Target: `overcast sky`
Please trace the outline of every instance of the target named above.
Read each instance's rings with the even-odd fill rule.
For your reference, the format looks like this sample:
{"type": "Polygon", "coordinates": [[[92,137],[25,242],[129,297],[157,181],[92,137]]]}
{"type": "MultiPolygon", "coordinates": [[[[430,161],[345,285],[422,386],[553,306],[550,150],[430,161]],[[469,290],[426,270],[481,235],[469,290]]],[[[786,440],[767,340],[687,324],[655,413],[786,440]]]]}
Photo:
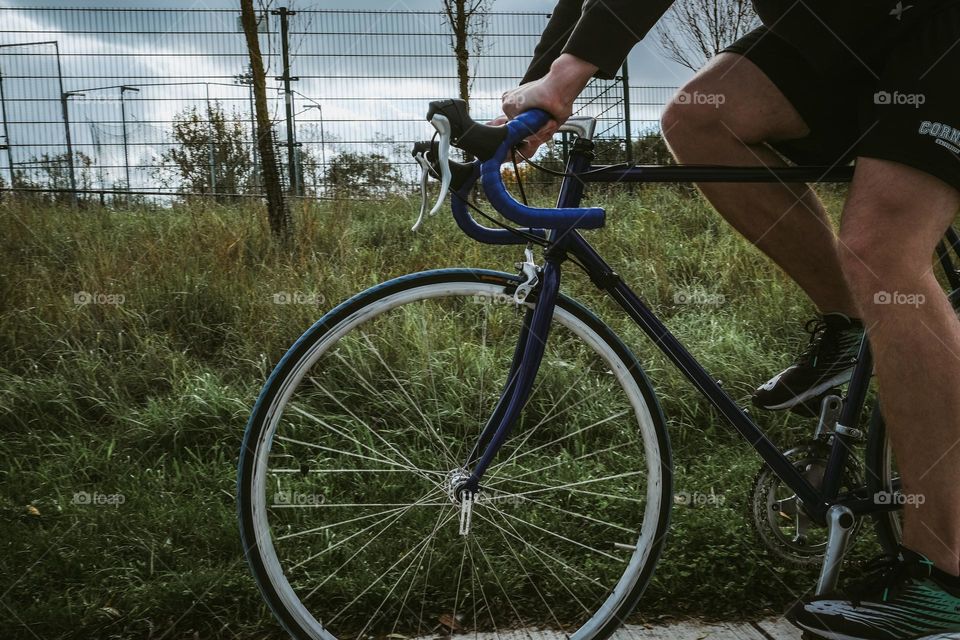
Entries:
{"type": "MultiPolygon", "coordinates": [[[[6,11],[0,24],[0,41],[59,40],[67,92],[122,84],[139,86],[141,91],[126,93],[126,122],[131,160],[134,184],[145,181],[169,142],[170,121],[187,106],[204,104],[206,94],[226,107],[249,115],[247,87],[229,86],[246,65],[245,47],[233,14],[200,13],[136,14],[129,13],[6,11]],[[194,86],[147,86],[157,82],[192,81],[194,86]]],[[[401,32],[440,32],[438,18],[357,16],[321,21],[307,13],[291,20],[291,30],[324,34],[292,36],[293,73],[302,77],[296,84],[297,138],[317,156],[344,150],[368,151],[383,146],[382,137],[408,141],[429,133],[422,121],[424,100],[455,94],[456,79],[450,80],[449,41],[441,38],[409,36],[401,32]],[[311,103],[322,104],[322,110],[310,110],[311,103]]],[[[55,63],[51,48],[0,50],[12,142],[18,145],[16,163],[44,153],[62,154],[64,141],[55,63]]],[[[530,16],[500,23],[497,28],[532,34],[523,38],[492,37],[472,92],[477,117],[494,117],[499,107],[499,95],[524,73],[527,46],[531,52],[544,17],[530,16]]],[[[108,166],[106,181],[117,180],[123,164],[119,99],[115,88],[72,98],[69,104],[75,148],[108,166]]],[[[665,60],[654,35],[636,47],[629,57],[631,86],[676,87],[691,75],[688,70],[665,60]]],[[[237,9],[237,0],[178,2],[158,0],[0,0],[0,8],[50,8],[237,9]]],[[[438,11],[441,0],[290,0],[286,5],[301,10],[438,11]]],[[[634,108],[635,132],[650,126],[670,91],[634,91],[632,102],[651,101],[650,106],[634,108]]],[[[549,13],[555,0],[493,0],[492,10],[549,13]]],[[[271,80],[279,136],[283,138],[282,103],[271,80]]],[[[276,45],[276,36],[261,38],[263,48],[276,45]]]]}
{"type": "MultiPolygon", "coordinates": [[[[654,85],[677,86],[692,75],[689,70],[665,59],[654,35],[637,45],[629,58],[632,83],[636,85],[654,85]]],[[[96,0],[92,1],[74,0],[0,0],[0,6],[68,8],[85,7],[113,7],[223,9],[232,9],[238,6],[237,0],[206,0],[175,2],[167,0],[96,0]]],[[[289,6],[304,9],[405,10],[438,10],[441,5],[440,0],[326,0],[322,2],[303,0],[290,0],[289,6]]],[[[553,0],[493,0],[491,7],[493,11],[535,11],[550,12],[557,3],[553,0]]],[[[283,2],[275,2],[279,7],[283,2]]]]}

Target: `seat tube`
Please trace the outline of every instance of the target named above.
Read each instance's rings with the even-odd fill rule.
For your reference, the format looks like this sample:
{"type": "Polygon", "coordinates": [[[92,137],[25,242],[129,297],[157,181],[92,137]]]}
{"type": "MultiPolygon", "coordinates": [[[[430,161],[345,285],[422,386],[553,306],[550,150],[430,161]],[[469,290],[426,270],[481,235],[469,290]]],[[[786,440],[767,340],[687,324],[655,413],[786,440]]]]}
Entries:
{"type": "Polygon", "coordinates": [[[501,401],[506,407],[500,420],[476,464],[470,471],[471,475],[463,486],[463,490],[473,493],[477,491],[481,479],[502,445],[510,433],[523,408],[528,400],[542,360],[559,292],[561,269],[559,259],[548,256],[542,272],[542,282],[527,332],[523,353],[512,384],[508,384],[505,390],[509,397],[504,396],[501,401]]]}

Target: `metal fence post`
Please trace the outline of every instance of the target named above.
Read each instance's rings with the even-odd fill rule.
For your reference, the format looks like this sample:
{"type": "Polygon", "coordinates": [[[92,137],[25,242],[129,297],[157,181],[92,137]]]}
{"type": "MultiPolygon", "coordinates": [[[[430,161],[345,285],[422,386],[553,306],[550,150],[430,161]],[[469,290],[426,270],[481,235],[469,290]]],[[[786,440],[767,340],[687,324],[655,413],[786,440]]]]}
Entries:
{"type": "Polygon", "coordinates": [[[626,162],[629,164],[633,163],[631,111],[628,63],[625,59],[622,68],[622,75],[621,79],[623,96],[624,112],[625,144],[626,162]]]}
{"type": "Polygon", "coordinates": [[[63,84],[63,74],[58,41],[53,41],[56,54],[58,79],[61,96],[63,116],[69,168],[71,189],[71,204],[75,209],[78,204],[77,187],[75,169],[68,113],[67,99],[76,92],[65,92],[63,84]]]}
{"type": "Polygon", "coordinates": [[[139,89],[123,84],[120,88],[120,98],[122,125],[122,136],[125,174],[126,190],[131,191],[129,154],[128,149],[128,138],[126,112],[124,94],[127,91],[139,92],[139,89]]]}
{"type": "Polygon", "coordinates": [[[75,95],[85,95],[74,91],[73,92],[61,92],[61,105],[64,128],[71,193],[71,202],[74,207],[78,205],[77,187],[74,158],[69,116],[68,102],[69,98],[75,95]]]}
{"type": "Polygon", "coordinates": [[[10,177],[10,186],[12,189],[15,185],[14,168],[14,164],[12,152],[12,144],[10,138],[10,133],[9,124],[7,116],[6,104],[3,89],[3,75],[0,71],[0,112],[2,112],[2,119],[4,131],[4,143],[3,147],[6,151],[7,158],[10,177]]]}
{"type": "Polygon", "coordinates": [[[294,116],[293,94],[290,83],[299,79],[290,75],[288,17],[297,13],[289,11],[287,7],[281,7],[270,13],[280,16],[281,28],[281,43],[283,75],[276,78],[283,81],[284,86],[287,147],[288,171],[291,195],[300,195],[295,147],[296,143],[294,116]]]}

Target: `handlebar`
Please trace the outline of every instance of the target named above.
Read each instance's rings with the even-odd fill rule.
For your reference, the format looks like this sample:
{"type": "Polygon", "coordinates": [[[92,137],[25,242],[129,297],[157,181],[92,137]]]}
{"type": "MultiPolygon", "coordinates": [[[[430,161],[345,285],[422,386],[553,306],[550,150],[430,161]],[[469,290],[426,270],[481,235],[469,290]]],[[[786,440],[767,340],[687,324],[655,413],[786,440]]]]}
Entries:
{"type": "Polygon", "coordinates": [[[501,215],[515,223],[529,227],[563,230],[601,228],[605,221],[605,210],[596,207],[580,208],[541,208],[525,205],[515,200],[506,190],[500,170],[510,151],[525,139],[540,130],[550,119],[550,115],[541,109],[532,109],[501,126],[486,125],[475,122],[469,115],[465,101],[454,99],[448,99],[431,102],[427,118],[441,133],[441,145],[451,143],[481,160],[481,183],[491,204],[501,215]]]}

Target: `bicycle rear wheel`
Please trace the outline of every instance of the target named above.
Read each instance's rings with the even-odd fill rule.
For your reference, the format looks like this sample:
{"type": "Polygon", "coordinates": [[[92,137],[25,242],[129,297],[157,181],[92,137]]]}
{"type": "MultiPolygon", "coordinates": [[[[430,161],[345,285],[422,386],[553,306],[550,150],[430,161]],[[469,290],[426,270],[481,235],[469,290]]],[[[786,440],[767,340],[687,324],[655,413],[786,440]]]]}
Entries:
{"type": "Polygon", "coordinates": [[[637,361],[611,330],[583,307],[564,297],[558,303],[543,363],[527,408],[481,483],[468,535],[460,535],[460,505],[450,486],[498,399],[507,375],[523,316],[509,293],[518,281],[507,274],[473,270],[443,270],[405,276],[361,293],[330,312],[301,337],[277,366],[258,399],[245,434],[238,476],[238,507],[244,547],[258,585],[275,615],[295,638],[415,637],[438,633],[514,633],[521,629],[549,628],[577,638],[603,639],[615,630],[637,602],[652,573],[667,529],[672,490],[669,443],[659,405],[637,361]]]}

